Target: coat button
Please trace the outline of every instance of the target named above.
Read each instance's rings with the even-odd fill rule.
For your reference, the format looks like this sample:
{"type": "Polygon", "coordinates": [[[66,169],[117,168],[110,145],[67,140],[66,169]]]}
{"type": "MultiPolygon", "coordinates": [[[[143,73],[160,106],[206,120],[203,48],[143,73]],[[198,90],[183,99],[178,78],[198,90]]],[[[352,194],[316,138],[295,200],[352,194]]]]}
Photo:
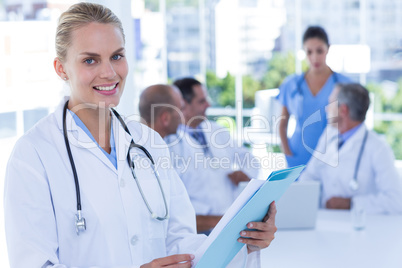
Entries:
{"type": "Polygon", "coordinates": [[[130,241],[130,242],[132,246],[136,245],[136,244],[138,241],[139,240],[137,235],[134,235],[134,237],[133,235],[130,241]]]}
{"type": "Polygon", "coordinates": [[[122,178],[120,181],[120,187],[123,188],[125,187],[125,182],[122,178]]]}

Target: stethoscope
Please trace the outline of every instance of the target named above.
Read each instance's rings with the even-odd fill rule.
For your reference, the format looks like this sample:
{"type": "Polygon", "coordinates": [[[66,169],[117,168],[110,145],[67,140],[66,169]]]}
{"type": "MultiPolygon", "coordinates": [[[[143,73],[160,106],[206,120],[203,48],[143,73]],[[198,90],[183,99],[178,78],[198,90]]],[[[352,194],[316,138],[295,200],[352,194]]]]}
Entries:
{"type": "MultiPolygon", "coordinates": [[[[362,143],[360,147],[354,170],[354,174],[353,177],[349,183],[349,187],[354,191],[358,190],[359,186],[357,178],[361,160],[366,143],[368,135],[368,131],[366,128],[362,143]]],[[[334,137],[330,139],[330,143],[334,140],[335,140],[337,136],[334,137]]]]}
{"type": "Polygon", "coordinates": [[[357,179],[359,169],[362,155],[365,147],[368,135],[368,131],[366,128],[364,137],[359,151],[358,157],[356,162],[354,171],[354,175],[352,179],[349,183],[350,188],[354,191],[358,190],[359,186],[357,179]]]}
{"type": "MultiPolygon", "coordinates": [[[[127,155],[127,161],[131,169],[132,174],[144,202],[152,218],[161,221],[165,220],[169,218],[168,207],[163,188],[160,181],[159,174],[155,167],[155,163],[150,153],[143,146],[136,144],[131,138],[131,140],[127,155]],[[135,171],[135,166],[133,161],[130,156],[130,150],[133,148],[138,148],[143,151],[150,161],[153,172],[156,178],[163,198],[165,209],[165,215],[162,217],[158,216],[151,208],[142,190],[142,188],[137,178],[135,171]]],[[[74,161],[72,155],[70,147],[67,133],[66,120],[66,114],[68,105],[68,101],[64,104],[63,115],[63,133],[67,151],[71,165],[73,173],[76,191],[77,207],[77,213],[75,216],[75,223],[77,235],[86,230],[86,219],[82,216],[80,190],[78,178],[76,169],[74,161]]],[[[126,132],[132,137],[127,126],[117,111],[111,108],[112,111],[117,118],[120,122],[126,132]]]]}

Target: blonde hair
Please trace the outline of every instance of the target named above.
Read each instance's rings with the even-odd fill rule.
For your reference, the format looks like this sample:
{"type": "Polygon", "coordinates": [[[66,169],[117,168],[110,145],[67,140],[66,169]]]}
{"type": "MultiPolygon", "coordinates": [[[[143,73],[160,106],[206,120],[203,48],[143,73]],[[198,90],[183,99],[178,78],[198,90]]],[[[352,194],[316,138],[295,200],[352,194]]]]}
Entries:
{"type": "Polygon", "coordinates": [[[80,2],[71,6],[68,10],[62,13],[59,19],[56,34],[56,38],[55,43],[57,56],[61,61],[65,61],[67,54],[67,49],[71,46],[72,40],[71,36],[73,31],[88,24],[92,22],[107,24],[112,24],[119,28],[123,36],[123,40],[125,41],[124,31],[120,19],[108,8],[102,5],[91,3],[80,2]]]}

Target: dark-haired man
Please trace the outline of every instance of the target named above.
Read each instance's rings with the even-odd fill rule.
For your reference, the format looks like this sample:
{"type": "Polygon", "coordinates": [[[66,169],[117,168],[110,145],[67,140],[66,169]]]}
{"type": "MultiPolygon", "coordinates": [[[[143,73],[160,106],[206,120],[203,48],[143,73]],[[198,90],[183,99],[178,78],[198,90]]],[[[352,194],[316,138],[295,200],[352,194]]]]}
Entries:
{"type": "Polygon", "coordinates": [[[179,173],[186,187],[197,215],[197,223],[198,231],[207,231],[214,227],[221,217],[233,202],[239,191],[238,185],[242,182],[247,182],[252,178],[257,178],[260,165],[258,160],[251,153],[248,149],[240,145],[231,136],[228,130],[206,119],[206,111],[210,105],[207,99],[206,90],[200,82],[193,78],[183,78],[173,83],[181,91],[184,101],[182,110],[185,124],[179,126],[178,133],[184,138],[174,144],[168,138],[166,143],[171,144],[170,149],[173,154],[184,156],[184,159],[192,159],[192,164],[179,173]]]}

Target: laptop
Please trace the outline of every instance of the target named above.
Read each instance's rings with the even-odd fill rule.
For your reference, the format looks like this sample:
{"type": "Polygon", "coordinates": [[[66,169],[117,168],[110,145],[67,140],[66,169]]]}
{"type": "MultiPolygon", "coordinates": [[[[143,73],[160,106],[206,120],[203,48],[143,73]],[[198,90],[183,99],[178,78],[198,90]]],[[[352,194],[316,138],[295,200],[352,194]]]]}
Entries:
{"type": "Polygon", "coordinates": [[[315,228],[317,214],[319,207],[320,187],[320,183],[313,181],[303,182],[295,181],[277,202],[276,226],[279,230],[284,229],[311,229],[315,228]]]}

